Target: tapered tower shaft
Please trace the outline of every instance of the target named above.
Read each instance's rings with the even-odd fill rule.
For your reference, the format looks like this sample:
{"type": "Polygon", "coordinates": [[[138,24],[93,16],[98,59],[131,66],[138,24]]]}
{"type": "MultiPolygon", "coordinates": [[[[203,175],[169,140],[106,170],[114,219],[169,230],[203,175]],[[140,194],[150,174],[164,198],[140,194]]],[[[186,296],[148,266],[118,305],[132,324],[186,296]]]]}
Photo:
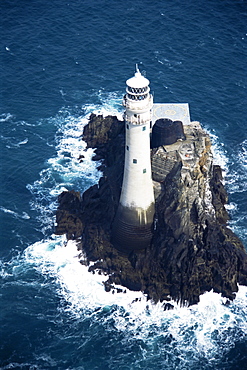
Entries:
{"type": "Polygon", "coordinates": [[[126,136],[124,174],[121,193],[119,204],[113,227],[113,240],[117,247],[123,251],[128,252],[132,250],[144,249],[150,242],[152,235],[152,227],[154,211],[154,196],[151,170],[150,151],[150,129],[152,114],[153,99],[150,93],[149,82],[140,72],[137,67],[135,75],[126,81],[127,87],[123,102],[125,109],[125,126],[126,136]]]}

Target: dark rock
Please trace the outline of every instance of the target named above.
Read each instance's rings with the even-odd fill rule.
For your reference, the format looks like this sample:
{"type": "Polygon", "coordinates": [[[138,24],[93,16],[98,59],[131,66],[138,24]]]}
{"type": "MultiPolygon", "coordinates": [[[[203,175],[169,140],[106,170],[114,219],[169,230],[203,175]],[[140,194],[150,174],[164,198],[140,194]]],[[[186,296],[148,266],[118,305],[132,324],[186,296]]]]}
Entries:
{"type": "Polygon", "coordinates": [[[83,154],[80,154],[78,158],[79,162],[82,162],[85,157],[83,154]]]}
{"type": "Polygon", "coordinates": [[[118,117],[108,116],[104,119],[102,115],[96,116],[95,114],[91,114],[88,125],[84,127],[83,135],[83,139],[87,142],[88,147],[96,148],[102,148],[102,150],[105,154],[105,148],[104,150],[103,145],[108,143],[112,141],[112,139],[116,139],[117,136],[121,133],[123,133],[124,125],[123,121],[120,121],[116,118],[118,117]]]}
{"type": "Polygon", "coordinates": [[[167,302],[164,306],[164,311],[169,310],[175,309],[174,308],[174,306],[172,304],[168,303],[167,302]]]}
{"type": "Polygon", "coordinates": [[[222,171],[220,167],[221,166],[215,165],[213,168],[213,172],[210,184],[212,192],[212,202],[214,206],[216,213],[217,218],[220,223],[225,224],[226,224],[229,219],[229,216],[224,206],[227,204],[228,200],[228,196],[226,191],[222,183],[223,178],[222,175],[222,171]]]}
{"type": "MultiPolygon", "coordinates": [[[[116,117],[106,117],[91,115],[88,125],[84,129],[84,138],[88,146],[96,148],[96,155],[102,162],[100,169],[104,173],[98,184],[86,190],[81,198],[78,192],[63,192],[59,197],[59,205],[56,216],[56,234],[65,233],[69,239],[78,239],[78,246],[89,261],[94,262],[90,267],[90,271],[100,271],[110,277],[104,284],[106,291],[119,291],[114,285],[121,285],[132,290],[142,290],[153,302],[174,300],[189,305],[197,303],[201,294],[212,289],[231,300],[235,297],[239,284],[247,285],[247,255],[243,245],[236,235],[227,226],[228,215],[225,208],[227,195],[222,183],[222,174],[219,166],[213,166],[209,137],[195,121],[191,126],[184,126],[186,140],[152,151],[152,170],[155,181],[156,212],[152,243],[143,251],[126,255],[120,253],[111,243],[111,227],[118,205],[122,181],[124,161],[124,126],[122,121],[118,121],[116,117]]],[[[166,302],[163,309],[172,308],[166,302]]]]}
{"type": "Polygon", "coordinates": [[[83,225],[80,217],[81,211],[81,200],[79,192],[72,191],[70,192],[64,192],[59,195],[58,199],[59,205],[58,209],[56,213],[56,223],[57,225],[55,229],[55,233],[59,235],[66,234],[68,240],[72,239],[76,239],[80,238],[83,232],[83,225]]]}

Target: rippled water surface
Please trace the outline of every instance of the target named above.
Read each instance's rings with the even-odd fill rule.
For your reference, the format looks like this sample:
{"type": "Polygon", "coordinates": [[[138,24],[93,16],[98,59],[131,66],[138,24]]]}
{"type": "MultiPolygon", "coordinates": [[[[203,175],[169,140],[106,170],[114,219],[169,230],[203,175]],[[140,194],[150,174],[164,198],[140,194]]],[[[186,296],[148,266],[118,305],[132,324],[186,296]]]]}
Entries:
{"type": "Polygon", "coordinates": [[[230,226],[247,246],[247,229],[246,208],[247,140],[245,119],[246,83],[247,2],[237,0],[215,1],[149,1],[77,0],[31,1],[3,0],[0,5],[2,22],[0,43],[1,67],[0,99],[1,187],[0,212],[1,222],[0,277],[0,368],[5,369],[122,369],[245,369],[247,357],[247,288],[240,287],[235,301],[230,305],[217,294],[210,292],[202,296],[199,304],[188,308],[176,306],[173,311],[163,311],[161,305],[154,306],[139,292],[105,293],[102,281],[107,277],[91,274],[78,262],[76,246],[62,237],[53,235],[57,197],[64,189],[74,189],[82,192],[98,181],[101,175],[97,170],[98,164],[91,160],[93,153],[80,138],[91,112],[122,115],[121,100],[125,90],[125,80],[133,75],[136,62],[150,80],[155,102],[189,102],[192,120],[198,120],[211,135],[215,161],[223,167],[229,198],[230,226]],[[85,158],[81,163],[78,159],[82,152],[85,158]]]}

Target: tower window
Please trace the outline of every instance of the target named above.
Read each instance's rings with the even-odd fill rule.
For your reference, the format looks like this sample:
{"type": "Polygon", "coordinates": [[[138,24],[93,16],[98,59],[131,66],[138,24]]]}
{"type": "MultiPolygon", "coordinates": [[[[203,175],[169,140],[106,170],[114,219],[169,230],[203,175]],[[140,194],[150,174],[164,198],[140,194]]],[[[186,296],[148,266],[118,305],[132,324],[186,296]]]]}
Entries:
{"type": "Polygon", "coordinates": [[[129,129],[129,125],[127,124],[126,123],[126,128],[129,129]]]}
{"type": "Polygon", "coordinates": [[[146,169],[143,169],[143,174],[146,173],[146,169]]]}
{"type": "Polygon", "coordinates": [[[137,163],[137,159],[133,159],[133,163],[136,164],[137,163]]]}
{"type": "Polygon", "coordinates": [[[129,150],[129,146],[126,146],[126,149],[129,150]]]}
{"type": "Polygon", "coordinates": [[[142,131],[145,131],[146,130],[146,126],[143,126],[142,129],[142,131]]]}

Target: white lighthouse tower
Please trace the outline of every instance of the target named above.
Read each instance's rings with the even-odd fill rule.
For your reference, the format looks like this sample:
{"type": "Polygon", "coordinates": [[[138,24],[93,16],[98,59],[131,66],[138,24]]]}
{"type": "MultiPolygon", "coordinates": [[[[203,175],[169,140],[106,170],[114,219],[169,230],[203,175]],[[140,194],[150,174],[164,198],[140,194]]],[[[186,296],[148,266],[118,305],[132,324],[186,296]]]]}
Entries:
{"type": "Polygon", "coordinates": [[[152,236],[152,227],[154,212],[154,197],[150,156],[150,131],[152,116],[153,97],[150,93],[149,80],[142,75],[136,66],[136,71],[134,76],[126,81],[127,87],[123,102],[125,109],[124,120],[125,118],[125,130],[126,134],[124,174],[121,193],[119,204],[113,227],[113,240],[117,247],[125,252],[143,249],[149,244],[152,236]]]}

